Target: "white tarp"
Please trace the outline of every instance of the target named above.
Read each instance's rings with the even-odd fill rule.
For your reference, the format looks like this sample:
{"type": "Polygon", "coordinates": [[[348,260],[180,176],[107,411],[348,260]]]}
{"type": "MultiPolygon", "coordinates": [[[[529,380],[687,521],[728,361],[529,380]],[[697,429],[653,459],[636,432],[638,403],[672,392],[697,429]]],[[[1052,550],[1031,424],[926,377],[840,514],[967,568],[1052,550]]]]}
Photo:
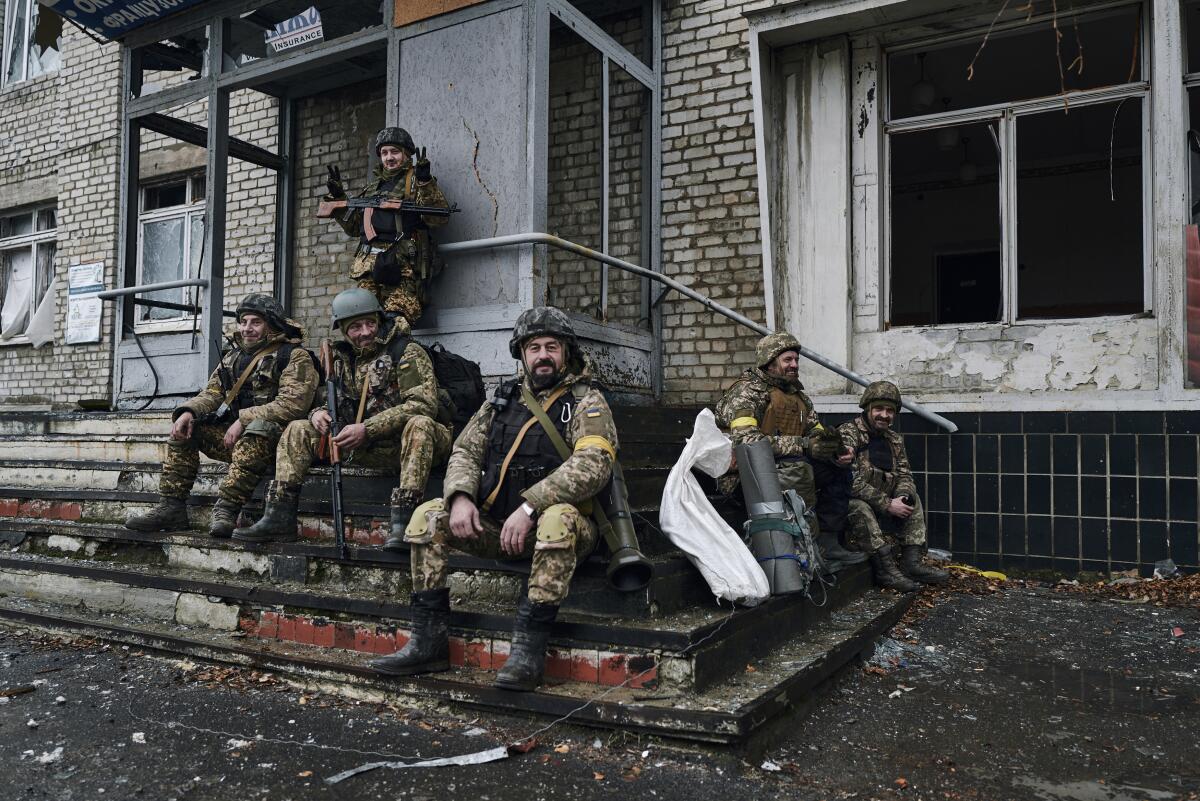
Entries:
{"type": "Polygon", "coordinates": [[[717,597],[745,605],[757,605],[771,594],[766,577],[742,539],[716,512],[691,471],[693,467],[715,478],[726,473],[731,460],[732,445],[728,437],[719,430],[712,411],[704,408],[697,416],[692,436],[688,440],[679,459],[668,476],[661,503],[660,518],[662,529],[674,544],[681,549],[696,566],[717,597]]]}

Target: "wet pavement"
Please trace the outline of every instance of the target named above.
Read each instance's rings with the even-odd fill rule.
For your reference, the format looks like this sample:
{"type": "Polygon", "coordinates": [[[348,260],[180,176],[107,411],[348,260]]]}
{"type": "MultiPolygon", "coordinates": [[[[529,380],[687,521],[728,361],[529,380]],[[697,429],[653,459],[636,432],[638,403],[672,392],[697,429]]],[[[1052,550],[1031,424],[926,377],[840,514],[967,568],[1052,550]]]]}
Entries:
{"type": "Polygon", "coordinates": [[[1200,799],[1200,748],[1195,726],[1200,710],[1200,611],[1100,601],[1016,588],[978,595],[952,594],[893,632],[868,664],[849,673],[808,718],[778,726],[754,759],[562,724],[541,735],[534,751],[489,764],[408,770],[381,768],[329,786],[322,779],[371,761],[463,755],[515,741],[544,725],[539,721],[383,704],[301,690],[265,675],[141,655],[121,648],[66,642],[0,628],[0,694],[32,688],[0,699],[0,785],[3,799],[446,799],[597,799],[635,793],[642,799],[894,798],[1070,801],[1200,799]]]}

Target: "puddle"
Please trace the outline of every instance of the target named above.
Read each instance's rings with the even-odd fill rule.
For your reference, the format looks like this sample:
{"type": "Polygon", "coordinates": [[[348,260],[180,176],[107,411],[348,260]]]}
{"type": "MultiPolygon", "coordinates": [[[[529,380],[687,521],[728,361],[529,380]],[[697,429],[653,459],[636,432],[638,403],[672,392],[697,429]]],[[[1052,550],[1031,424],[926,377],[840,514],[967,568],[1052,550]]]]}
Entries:
{"type": "Polygon", "coordinates": [[[988,672],[1001,672],[1019,681],[1027,691],[1032,691],[1043,697],[1051,697],[1055,703],[1078,705],[1090,710],[1111,710],[1132,714],[1150,715],[1187,710],[1200,712],[1200,695],[1196,687],[1174,682],[1168,674],[1159,676],[1084,668],[1052,663],[991,661],[980,678],[988,672]]]}
{"type": "Polygon", "coordinates": [[[1013,779],[1013,786],[1027,789],[1033,792],[1035,796],[1046,801],[1166,801],[1179,797],[1176,791],[1153,789],[1142,786],[1114,782],[1082,781],[1059,783],[1027,776],[1018,776],[1013,779]]]}

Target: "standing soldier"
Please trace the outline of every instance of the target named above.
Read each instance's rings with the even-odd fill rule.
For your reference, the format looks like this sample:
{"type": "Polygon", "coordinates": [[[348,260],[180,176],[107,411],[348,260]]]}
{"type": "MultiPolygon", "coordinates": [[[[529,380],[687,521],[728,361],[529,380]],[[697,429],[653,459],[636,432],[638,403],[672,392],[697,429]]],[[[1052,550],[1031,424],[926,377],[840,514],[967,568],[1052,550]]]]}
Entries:
{"type": "Polygon", "coordinates": [[[490,559],[533,559],[526,594],[519,601],[510,654],[494,685],[509,690],[534,690],[542,680],[547,640],[577,563],[593,549],[598,537],[597,528],[582,509],[609,483],[618,445],[615,424],[603,395],[590,382],[590,369],[566,315],[554,307],[536,307],[518,317],[509,345],[511,355],[522,363],[524,375],[501,384],[494,397],[473,416],[455,443],[444,482],[445,497],[418,507],[404,537],[411,547],[412,582],[412,637],[402,650],[370,663],[379,672],[396,676],[448,670],[449,590],[447,586],[447,555],[450,547],[490,559]],[[564,460],[554,442],[555,437],[566,443],[571,455],[564,460]],[[541,419],[529,410],[537,405],[541,419]]]}
{"type": "Polygon", "coordinates": [[[794,489],[810,510],[809,523],[817,537],[817,544],[830,570],[865,561],[863,555],[846,550],[838,543],[837,532],[818,525],[817,508],[819,490],[829,489],[830,498],[820,498],[831,507],[832,517],[844,520],[844,498],[838,497],[837,484],[849,478],[843,474],[854,456],[839,436],[822,425],[798,377],[800,342],[788,332],[777,332],[761,338],[756,347],[756,367],[749,369],[726,392],[718,404],[717,423],[728,432],[734,444],[749,444],[765,438],[771,442],[782,490],[794,489]]]}
{"type": "MultiPolygon", "coordinates": [[[[335,344],[334,375],[338,390],[337,420],[345,421],[334,439],[347,465],[399,472],[399,484],[391,495],[391,536],[384,547],[390,550],[401,549],[404,527],[423,496],[430,469],[445,459],[452,442],[450,427],[436,419],[439,414],[438,388],[432,364],[423,346],[411,339],[405,319],[386,319],[373,293],[356,287],[339,293],[332,302],[333,326],[341,330],[346,340],[335,344]]],[[[318,394],[318,406],[307,419],[291,422],[277,446],[275,479],[269,487],[264,516],[252,526],[235,530],[234,539],[253,542],[292,540],[297,536],[297,511],[301,482],[317,457],[320,438],[329,432],[331,419],[323,387],[318,394]]]]}
{"type": "Polygon", "coordinates": [[[199,453],[230,464],[211,514],[210,536],[226,538],[233,532],[240,510],[270,467],[278,440],[289,422],[302,417],[311,405],[319,376],[311,354],[301,346],[303,331],[294,321],[286,318],[280,304],[269,295],[251,294],[236,309],[238,325],[234,348],[224,355],[204,390],[174,411],[167,456],[160,481],[160,502],[146,513],[129,518],[125,527],[139,531],[185,530],[189,525],[185,502],[199,471],[199,453]]]}
{"type": "MultiPolygon", "coordinates": [[[[372,208],[362,209],[345,208],[335,216],[347,235],[359,240],[349,277],[375,295],[389,316],[402,315],[411,327],[420,317],[435,254],[427,229],[446,224],[448,217],[372,208]]],[[[423,147],[418,156],[411,135],[400,127],[387,127],[378,132],[373,141],[373,149],[380,162],[373,181],[358,197],[381,197],[391,200],[412,202],[419,206],[448,208],[448,204],[432,173],[423,147]]],[[[346,192],[337,167],[330,167],[326,200],[344,200],[346,192]]]]}
{"type": "Polygon", "coordinates": [[[902,436],[891,428],[900,409],[901,393],[896,385],[887,381],[877,381],[867,386],[860,399],[862,415],[841,425],[839,431],[847,442],[853,443],[855,456],[853,485],[848,514],[852,534],[858,545],[868,551],[877,582],[884,587],[906,592],[920,587],[914,581],[929,584],[944,583],[948,577],[947,572],[922,565],[922,558],[926,542],[926,528],[922,506],[912,476],[902,436]],[[902,568],[897,565],[890,543],[885,534],[897,536],[901,544],[902,568]]]}

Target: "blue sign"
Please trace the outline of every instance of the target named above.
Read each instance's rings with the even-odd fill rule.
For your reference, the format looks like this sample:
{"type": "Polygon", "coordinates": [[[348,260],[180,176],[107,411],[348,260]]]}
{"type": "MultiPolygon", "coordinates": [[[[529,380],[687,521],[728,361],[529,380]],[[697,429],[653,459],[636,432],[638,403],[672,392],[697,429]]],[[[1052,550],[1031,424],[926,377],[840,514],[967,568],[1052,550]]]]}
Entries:
{"type": "Polygon", "coordinates": [[[117,39],[137,28],[160,20],[203,2],[203,0],[37,0],[41,4],[67,19],[71,20],[111,40],[117,39]]]}

